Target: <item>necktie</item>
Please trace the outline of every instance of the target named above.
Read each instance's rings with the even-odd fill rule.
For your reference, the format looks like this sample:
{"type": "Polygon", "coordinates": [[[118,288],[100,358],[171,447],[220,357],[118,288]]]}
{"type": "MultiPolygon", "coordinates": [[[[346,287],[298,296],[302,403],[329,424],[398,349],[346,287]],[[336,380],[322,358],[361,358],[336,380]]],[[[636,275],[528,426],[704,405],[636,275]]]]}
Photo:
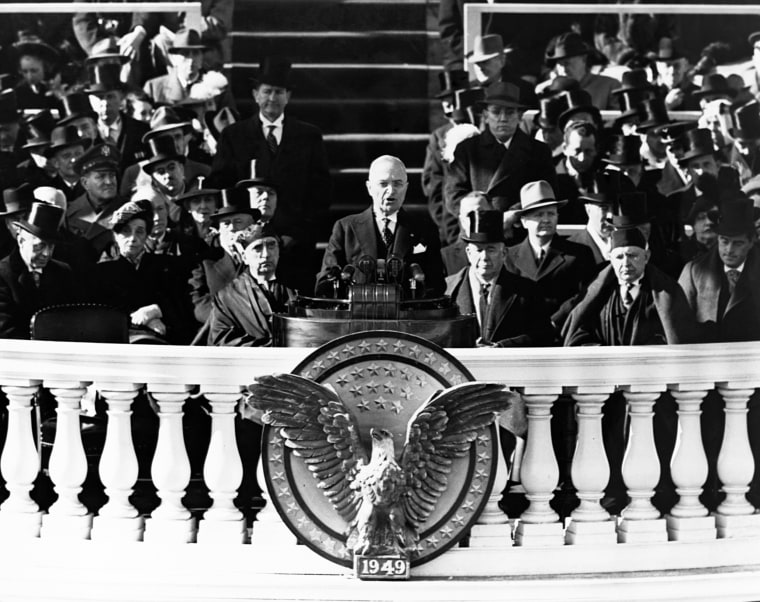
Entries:
{"type": "Polygon", "coordinates": [[[31,273],[36,288],[39,288],[41,280],[41,273],[37,271],[32,271],[31,273]]]}
{"type": "Polygon", "coordinates": [[[383,219],[382,237],[386,248],[386,250],[390,250],[393,242],[393,234],[389,226],[390,221],[387,217],[383,219]]]}
{"type": "Polygon", "coordinates": [[[487,322],[486,320],[488,311],[488,304],[490,289],[490,283],[482,283],[481,286],[479,303],[481,326],[481,331],[482,333],[485,329],[487,322]]]}
{"type": "Polygon", "coordinates": [[[623,299],[624,307],[625,305],[626,310],[630,309],[634,301],[632,294],[633,283],[625,283],[625,291],[623,299]]]}
{"type": "Polygon", "coordinates": [[[541,265],[545,257],[546,252],[545,252],[544,248],[540,249],[539,254],[537,260],[537,267],[541,265]]]}
{"type": "Polygon", "coordinates": [[[741,274],[738,270],[734,269],[730,269],[726,271],[726,276],[728,280],[729,286],[729,293],[733,294],[734,291],[741,274]]]}
{"type": "Polygon", "coordinates": [[[274,134],[274,130],[277,128],[273,124],[268,126],[269,131],[266,137],[266,141],[270,151],[272,155],[276,154],[278,146],[277,140],[274,134]]]}

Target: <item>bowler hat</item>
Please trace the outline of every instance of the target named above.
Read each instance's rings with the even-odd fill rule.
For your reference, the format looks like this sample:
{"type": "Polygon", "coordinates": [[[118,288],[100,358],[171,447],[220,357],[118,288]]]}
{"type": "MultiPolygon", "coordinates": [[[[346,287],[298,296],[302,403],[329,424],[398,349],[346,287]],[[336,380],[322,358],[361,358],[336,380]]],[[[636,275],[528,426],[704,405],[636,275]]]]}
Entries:
{"type": "Polygon", "coordinates": [[[546,50],[545,57],[546,62],[550,65],[558,60],[578,56],[586,55],[590,52],[590,48],[584,41],[580,35],[574,32],[567,32],[557,37],[553,44],[546,50]]]}
{"type": "Polygon", "coordinates": [[[152,204],[148,199],[141,199],[129,201],[117,209],[113,214],[111,218],[111,229],[117,233],[133,219],[143,219],[146,223],[146,228],[149,233],[153,227],[154,212],[152,204]]]}
{"type": "Polygon", "coordinates": [[[203,118],[207,129],[216,140],[218,140],[222,132],[227,126],[237,122],[239,119],[239,114],[233,109],[227,106],[223,106],[216,111],[206,111],[203,118]]]}
{"type": "Polygon", "coordinates": [[[517,85],[507,82],[493,82],[486,89],[484,100],[478,102],[481,106],[495,105],[509,108],[524,109],[528,107],[522,103],[520,97],[520,91],[517,85]]]}
{"type": "Polygon", "coordinates": [[[439,84],[441,91],[434,97],[442,99],[454,96],[456,91],[467,88],[468,86],[468,75],[466,71],[462,70],[446,70],[438,73],[439,84]]]}
{"type": "Polygon", "coordinates": [[[189,50],[203,50],[207,48],[207,45],[202,42],[200,34],[195,29],[186,29],[182,28],[176,32],[172,45],[167,51],[169,54],[176,54],[182,51],[189,50]]]}
{"type": "Polygon", "coordinates": [[[33,192],[35,187],[28,183],[24,183],[16,188],[6,188],[3,192],[3,200],[0,212],[0,217],[9,217],[27,212],[31,209],[32,204],[35,200],[33,192]]]}
{"type": "Polygon", "coordinates": [[[708,155],[714,155],[715,149],[711,131],[706,128],[697,128],[685,132],[677,142],[677,144],[681,144],[684,151],[683,155],[679,157],[679,163],[684,164],[697,157],[708,155]]]}
{"type": "Polygon", "coordinates": [[[467,216],[468,228],[460,234],[461,240],[468,243],[483,243],[481,244],[504,242],[503,221],[503,212],[496,210],[480,210],[469,212],[467,216]]]}
{"type": "Polygon", "coordinates": [[[27,55],[36,57],[53,64],[57,63],[60,57],[59,52],[53,47],[44,41],[38,36],[34,35],[27,31],[19,32],[19,40],[13,44],[13,48],[17,57],[27,55]]]}
{"type": "Polygon", "coordinates": [[[632,181],[620,171],[596,171],[593,175],[593,177],[586,189],[581,191],[577,199],[587,204],[606,205],[613,206],[617,204],[618,195],[622,192],[633,191],[635,187],[632,181]]]}
{"type": "Polygon", "coordinates": [[[149,144],[152,156],[149,160],[142,164],[142,168],[144,172],[150,175],[155,171],[159,164],[169,161],[177,161],[183,164],[186,162],[186,157],[179,153],[176,145],[173,139],[165,136],[159,136],[150,139],[149,144]]]}
{"type": "Polygon", "coordinates": [[[552,187],[546,180],[536,180],[538,181],[529,182],[522,186],[520,193],[520,208],[516,213],[519,217],[538,209],[551,206],[559,207],[567,204],[568,200],[563,200],[557,201],[552,187]]]}
{"type": "Polygon", "coordinates": [[[672,38],[668,37],[661,37],[658,43],[658,48],[656,53],[652,53],[651,58],[658,62],[672,62],[684,58],[684,55],[677,50],[674,46],[672,38]]]}
{"type": "Polygon", "coordinates": [[[756,100],[735,108],[731,113],[732,122],[733,126],[728,130],[733,138],[743,140],[755,140],[760,139],[760,105],[756,100]]]}
{"type": "Polygon", "coordinates": [[[468,62],[473,63],[481,62],[505,54],[503,53],[511,51],[512,48],[505,50],[502,36],[498,34],[489,34],[487,35],[477,35],[473,42],[473,49],[467,53],[466,58],[468,62]]]}
{"type": "Polygon", "coordinates": [[[634,246],[642,249],[646,249],[647,243],[643,233],[637,228],[633,227],[631,228],[617,229],[612,232],[610,236],[610,248],[611,250],[616,248],[634,246]]]}
{"type": "Polygon", "coordinates": [[[115,146],[108,144],[99,144],[89,149],[80,157],[75,161],[74,168],[77,174],[84,175],[89,172],[100,169],[118,171],[120,164],[120,158],[119,153],[115,146]]]}
{"type": "Polygon", "coordinates": [[[126,91],[127,87],[125,83],[121,80],[121,65],[112,63],[97,63],[92,63],[87,66],[89,84],[83,91],[88,94],[104,94],[110,91],[115,90],[126,91]]]}
{"type": "Polygon", "coordinates": [[[664,99],[661,95],[643,100],[641,104],[642,118],[636,129],[638,133],[646,133],[666,125],[673,123],[668,114],[664,99]]]}
{"type": "Polygon", "coordinates": [[[90,56],[85,59],[88,65],[92,63],[104,63],[108,62],[117,63],[123,65],[130,61],[129,57],[121,53],[118,43],[118,38],[114,36],[110,36],[97,41],[91,46],[90,56]]]}
{"type": "Polygon", "coordinates": [[[609,138],[609,144],[607,154],[602,160],[607,163],[620,166],[641,164],[641,158],[640,152],[641,144],[641,139],[636,135],[614,135],[609,138]]]}
{"type": "Polygon", "coordinates": [[[258,75],[251,79],[255,87],[264,84],[284,88],[288,90],[292,90],[293,86],[291,78],[291,70],[292,66],[291,62],[287,59],[279,57],[267,57],[261,62],[258,75]]]}
{"type": "Polygon", "coordinates": [[[648,80],[646,69],[633,69],[623,73],[621,80],[621,87],[614,90],[612,90],[612,94],[619,94],[634,90],[641,91],[654,89],[654,87],[648,80]]]}
{"type": "Polygon", "coordinates": [[[701,99],[709,100],[713,99],[722,98],[730,99],[734,97],[735,93],[730,87],[725,77],[719,73],[711,73],[703,76],[701,89],[692,92],[692,96],[701,99]]]}
{"type": "Polygon", "coordinates": [[[15,90],[11,88],[0,91],[0,123],[13,123],[19,121],[21,117],[21,113],[18,109],[17,98],[15,90]]]}
{"type": "Polygon", "coordinates": [[[534,123],[543,128],[557,127],[560,115],[568,109],[567,97],[560,95],[558,96],[552,96],[541,98],[539,102],[539,109],[534,118],[534,123]]]}
{"type": "Polygon", "coordinates": [[[190,121],[182,119],[174,108],[165,106],[161,106],[152,114],[149,125],[151,129],[142,137],[143,144],[146,144],[152,139],[174,129],[181,128],[187,132],[192,131],[192,125],[190,121]]]}
{"type": "Polygon", "coordinates": [[[727,236],[737,236],[745,234],[751,235],[754,230],[754,206],[752,200],[743,195],[737,198],[729,199],[722,202],[720,209],[716,231],[718,235],[727,236]]]}
{"type": "Polygon", "coordinates": [[[62,208],[48,203],[40,202],[33,202],[28,219],[19,221],[13,223],[18,227],[32,234],[43,241],[54,242],[60,238],[59,227],[63,212],[62,208]]]}
{"type": "Polygon", "coordinates": [[[613,227],[618,229],[633,228],[651,221],[652,217],[648,209],[646,193],[638,191],[619,192],[611,220],[613,227]]]}
{"type": "Polygon", "coordinates": [[[84,117],[88,117],[97,122],[97,114],[93,109],[88,96],[81,92],[73,92],[62,97],[61,99],[63,110],[62,114],[63,118],[59,120],[58,125],[64,125],[74,120],[84,117]]]}
{"type": "Polygon", "coordinates": [[[222,203],[217,212],[211,215],[211,219],[219,219],[226,215],[239,214],[247,214],[253,216],[254,220],[261,219],[261,213],[258,209],[251,207],[251,202],[250,197],[246,189],[242,188],[228,188],[221,190],[221,197],[222,203]]]}
{"type": "Polygon", "coordinates": [[[28,133],[26,142],[22,148],[25,150],[30,150],[49,145],[51,141],[51,134],[56,125],[56,122],[49,109],[45,109],[24,119],[24,124],[28,133]]]}
{"type": "Polygon", "coordinates": [[[79,132],[76,126],[70,125],[59,126],[53,129],[50,135],[50,142],[44,153],[46,157],[51,157],[57,152],[68,147],[77,145],[82,146],[85,151],[90,148],[92,141],[88,138],[82,137],[79,132]]]}

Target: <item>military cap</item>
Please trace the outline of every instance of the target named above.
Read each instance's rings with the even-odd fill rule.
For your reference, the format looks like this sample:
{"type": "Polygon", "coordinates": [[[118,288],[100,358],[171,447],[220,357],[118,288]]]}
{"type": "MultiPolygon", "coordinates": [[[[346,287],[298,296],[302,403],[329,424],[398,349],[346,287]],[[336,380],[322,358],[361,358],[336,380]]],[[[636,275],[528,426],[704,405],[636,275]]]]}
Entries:
{"type": "Polygon", "coordinates": [[[91,171],[98,169],[110,169],[118,172],[120,165],[120,158],[118,150],[114,146],[107,144],[102,144],[93,147],[84,153],[76,162],[74,166],[76,173],[83,175],[91,171]]]}

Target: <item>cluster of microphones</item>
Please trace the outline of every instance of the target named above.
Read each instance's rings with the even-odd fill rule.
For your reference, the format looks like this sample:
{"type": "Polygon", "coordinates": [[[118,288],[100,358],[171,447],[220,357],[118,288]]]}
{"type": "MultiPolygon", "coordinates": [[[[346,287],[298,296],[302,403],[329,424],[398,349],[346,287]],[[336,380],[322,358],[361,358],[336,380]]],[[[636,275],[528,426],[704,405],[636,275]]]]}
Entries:
{"type": "Polygon", "coordinates": [[[422,297],[424,293],[425,274],[418,263],[409,263],[408,270],[402,258],[393,255],[385,259],[377,259],[368,255],[364,255],[357,260],[355,264],[349,264],[343,267],[333,266],[327,269],[326,279],[333,284],[333,298],[346,298],[350,287],[356,284],[398,285],[412,300],[422,297]]]}

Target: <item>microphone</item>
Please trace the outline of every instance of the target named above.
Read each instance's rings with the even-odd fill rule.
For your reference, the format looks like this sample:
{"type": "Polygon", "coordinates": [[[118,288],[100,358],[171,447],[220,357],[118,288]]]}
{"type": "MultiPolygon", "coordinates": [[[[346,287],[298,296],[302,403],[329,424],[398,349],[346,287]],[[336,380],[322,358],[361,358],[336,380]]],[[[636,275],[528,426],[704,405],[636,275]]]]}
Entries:
{"type": "Polygon", "coordinates": [[[421,267],[418,263],[411,263],[410,268],[412,278],[415,282],[424,283],[425,279],[425,275],[421,267]]]}
{"type": "Polygon", "coordinates": [[[386,269],[387,279],[389,283],[399,283],[402,279],[404,263],[400,257],[396,255],[392,255],[386,262],[386,269]]]}
{"type": "Polygon", "coordinates": [[[358,269],[364,278],[363,283],[370,283],[374,282],[376,265],[377,265],[376,259],[369,255],[364,255],[358,259],[358,269]]]}
{"type": "Polygon", "coordinates": [[[328,280],[338,280],[341,276],[341,269],[337,266],[330,266],[326,272],[326,276],[328,280]]]}
{"type": "Polygon", "coordinates": [[[340,275],[341,280],[349,282],[353,282],[353,279],[356,268],[354,265],[348,264],[343,269],[340,275]]]}
{"type": "Polygon", "coordinates": [[[376,267],[377,277],[377,282],[385,282],[386,276],[386,260],[381,258],[377,260],[376,267]]]}

